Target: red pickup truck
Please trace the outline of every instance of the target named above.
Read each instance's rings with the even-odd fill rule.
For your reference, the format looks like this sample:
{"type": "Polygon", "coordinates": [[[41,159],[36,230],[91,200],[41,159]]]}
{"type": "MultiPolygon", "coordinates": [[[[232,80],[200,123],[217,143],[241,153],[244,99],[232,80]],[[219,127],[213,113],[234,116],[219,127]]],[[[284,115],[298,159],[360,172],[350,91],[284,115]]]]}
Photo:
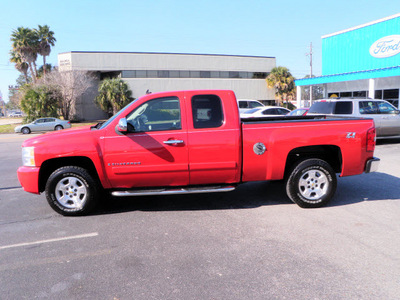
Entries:
{"type": "Polygon", "coordinates": [[[231,191],[240,183],[265,180],[285,180],[287,193],[290,199],[302,207],[319,207],[326,204],[334,195],[337,184],[336,174],[346,176],[375,171],[380,161],[373,156],[376,136],[373,119],[322,119],[317,116],[280,116],[261,119],[241,120],[234,92],[227,90],[201,90],[197,91],[181,91],[150,94],[137,99],[107,121],[94,126],[49,133],[26,140],[22,146],[23,166],[18,169],[18,178],[25,191],[37,194],[45,191],[47,200],[53,209],[63,215],[87,214],[94,207],[102,192],[111,192],[112,196],[158,195],[188,193],[202,193],[231,191]]]}

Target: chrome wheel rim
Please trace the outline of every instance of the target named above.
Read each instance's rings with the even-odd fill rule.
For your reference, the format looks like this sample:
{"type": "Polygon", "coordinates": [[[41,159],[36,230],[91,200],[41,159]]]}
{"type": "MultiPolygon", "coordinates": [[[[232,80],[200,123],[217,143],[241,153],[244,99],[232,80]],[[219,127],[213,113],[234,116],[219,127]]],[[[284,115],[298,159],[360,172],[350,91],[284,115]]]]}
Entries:
{"type": "Polygon", "coordinates": [[[320,199],[327,194],[329,183],[327,176],[319,170],[309,170],[300,177],[299,184],[299,190],[302,196],[308,200],[312,201],[316,201],[320,199]]]}
{"type": "Polygon", "coordinates": [[[88,191],[83,181],[75,177],[65,177],[58,182],[55,189],[55,193],[57,201],[64,207],[70,209],[81,209],[86,201],[88,195],[88,191]]]}

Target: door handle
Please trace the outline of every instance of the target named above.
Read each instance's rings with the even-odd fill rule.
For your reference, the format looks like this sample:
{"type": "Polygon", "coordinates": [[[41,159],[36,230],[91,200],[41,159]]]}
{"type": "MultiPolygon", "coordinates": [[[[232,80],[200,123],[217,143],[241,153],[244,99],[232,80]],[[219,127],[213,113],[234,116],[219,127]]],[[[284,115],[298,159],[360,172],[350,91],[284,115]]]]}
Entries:
{"type": "Polygon", "coordinates": [[[169,145],[179,144],[183,144],[185,142],[182,140],[166,140],[168,141],[164,141],[163,143],[169,145]]]}

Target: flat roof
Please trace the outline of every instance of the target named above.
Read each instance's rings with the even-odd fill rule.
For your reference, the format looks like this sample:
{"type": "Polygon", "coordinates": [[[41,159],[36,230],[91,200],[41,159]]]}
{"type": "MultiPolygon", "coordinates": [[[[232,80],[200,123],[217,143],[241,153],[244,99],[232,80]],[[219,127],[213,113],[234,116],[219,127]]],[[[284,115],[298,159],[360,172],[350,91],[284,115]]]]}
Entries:
{"type": "Polygon", "coordinates": [[[233,57],[237,57],[256,58],[275,58],[277,57],[269,56],[260,56],[244,55],[240,55],[218,54],[211,54],[189,53],[178,53],[156,52],[134,52],[114,51],[70,51],[66,52],[62,52],[58,54],[78,53],[91,54],[89,53],[98,54],[137,54],[164,55],[183,55],[204,56],[212,56],[233,57]]]}
{"type": "Polygon", "coordinates": [[[372,25],[382,22],[399,17],[400,17],[400,13],[387,17],[374,21],[360,25],[347,29],[330,34],[329,34],[322,36],[322,40],[324,38],[332,37],[331,36],[337,35],[351,31],[355,30],[372,25]]]}

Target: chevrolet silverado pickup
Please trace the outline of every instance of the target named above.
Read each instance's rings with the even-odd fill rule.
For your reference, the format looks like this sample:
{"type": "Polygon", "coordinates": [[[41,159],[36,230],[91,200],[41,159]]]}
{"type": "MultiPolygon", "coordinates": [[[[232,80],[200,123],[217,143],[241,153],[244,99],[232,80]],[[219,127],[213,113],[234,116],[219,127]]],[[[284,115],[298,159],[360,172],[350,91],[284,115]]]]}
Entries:
{"type": "Polygon", "coordinates": [[[197,90],[156,93],[143,96],[132,102],[104,123],[91,126],[44,134],[24,141],[22,148],[23,165],[18,170],[18,178],[25,191],[37,194],[45,192],[48,203],[57,212],[64,215],[80,215],[89,213],[106,191],[115,197],[220,192],[232,191],[239,184],[252,181],[273,180],[285,180],[287,195],[292,201],[305,208],[319,207],[326,204],[334,195],[337,185],[337,176],[347,176],[376,171],[380,159],[374,157],[376,134],[373,119],[326,119],[316,116],[281,116],[256,119],[241,120],[234,91],[225,90],[197,90]]]}

